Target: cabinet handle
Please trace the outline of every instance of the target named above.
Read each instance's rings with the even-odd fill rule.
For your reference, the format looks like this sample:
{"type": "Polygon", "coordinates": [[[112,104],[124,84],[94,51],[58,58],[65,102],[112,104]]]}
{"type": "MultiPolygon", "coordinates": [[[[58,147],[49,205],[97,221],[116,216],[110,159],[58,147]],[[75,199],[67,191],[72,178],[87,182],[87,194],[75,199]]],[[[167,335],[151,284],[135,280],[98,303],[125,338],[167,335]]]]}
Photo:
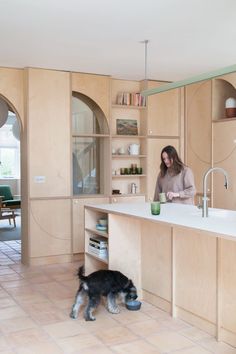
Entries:
{"type": "Polygon", "coordinates": [[[149,130],[149,134],[152,134],[153,131],[151,130],[149,130]]]}
{"type": "Polygon", "coordinates": [[[113,198],[113,202],[117,202],[117,199],[115,198],[113,198]]]}

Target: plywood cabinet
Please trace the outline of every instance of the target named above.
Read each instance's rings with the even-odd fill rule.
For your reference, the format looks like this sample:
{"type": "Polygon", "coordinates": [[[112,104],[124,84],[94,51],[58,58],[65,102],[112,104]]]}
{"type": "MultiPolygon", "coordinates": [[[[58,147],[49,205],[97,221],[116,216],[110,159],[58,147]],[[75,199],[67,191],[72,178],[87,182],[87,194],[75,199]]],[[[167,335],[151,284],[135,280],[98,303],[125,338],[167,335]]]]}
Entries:
{"type": "Polygon", "coordinates": [[[141,226],[142,227],[141,250],[142,278],[142,289],[146,292],[146,296],[152,303],[152,295],[155,295],[159,299],[155,302],[162,308],[169,312],[171,311],[171,299],[172,267],[172,262],[171,258],[172,250],[171,227],[153,223],[143,222],[141,226]]]}
{"type": "MultiPolygon", "coordinates": [[[[146,186],[147,190],[147,200],[153,199],[155,187],[157,177],[160,170],[160,166],[161,160],[160,155],[163,148],[168,145],[174,145],[181,157],[182,147],[181,147],[183,136],[183,127],[180,127],[183,123],[181,118],[183,114],[182,106],[181,89],[176,89],[148,97],[147,116],[147,182],[146,186]]],[[[148,81],[148,87],[151,88],[163,85],[165,83],[154,81],[148,81]]],[[[182,156],[182,157],[184,161],[184,156],[182,156]]]]}
{"type": "Polygon", "coordinates": [[[232,97],[236,98],[236,73],[231,73],[233,74],[226,75],[213,80],[213,119],[212,123],[213,127],[213,138],[212,142],[213,150],[213,166],[225,168],[229,176],[229,185],[227,191],[224,187],[224,178],[222,174],[216,173],[212,176],[213,184],[213,203],[214,207],[236,210],[236,174],[235,170],[236,158],[235,146],[236,142],[236,118],[227,118],[226,115],[225,102],[227,98],[232,97]]]}
{"type": "MultiPolygon", "coordinates": [[[[180,132],[180,95],[180,89],[176,89],[168,91],[156,95],[148,96],[148,123],[147,134],[150,136],[175,136],[179,136],[180,132]]],[[[154,81],[148,81],[148,88],[158,87],[165,84],[160,82],[154,81]]]]}
{"type": "Polygon", "coordinates": [[[208,321],[214,326],[216,322],[216,267],[216,238],[196,230],[189,230],[182,228],[174,228],[175,246],[175,274],[176,278],[175,291],[175,305],[180,309],[196,315],[208,321]]]}
{"type": "Polygon", "coordinates": [[[185,90],[186,122],[186,164],[193,170],[196,188],[198,193],[202,193],[202,177],[204,173],[211,165],[211,143],[212,139],[211,126],[211,110],[212,104],[211,81],[206,81],[204,82],[198,83],[186,86],[185,90]]]}
{"type": "Polygon", "coordinates": [[[228,189],[225,189],[224,184],[224,177],[222,173],[215,172],[213,176],[213,203],[214,207],[218,208],[222,208],[236,210],[236,168],[235,170],[236,162],[236,120],[222,120],[217,122],[213,123],[213,166],[217,167],[221,167],[225,169],[229,176],[229,184],[228,189]]]}

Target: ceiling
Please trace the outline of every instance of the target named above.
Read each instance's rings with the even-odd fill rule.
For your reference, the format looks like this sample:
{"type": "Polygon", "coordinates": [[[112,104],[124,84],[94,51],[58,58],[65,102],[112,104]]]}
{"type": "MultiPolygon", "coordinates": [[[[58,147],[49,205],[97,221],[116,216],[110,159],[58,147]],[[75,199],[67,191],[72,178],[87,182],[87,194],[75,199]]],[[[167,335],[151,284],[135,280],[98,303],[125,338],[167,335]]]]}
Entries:
{"type": "Polygon", "coordinates": [[[146,39],[150,41],[147,47],[147,78],[171,81],[180,80],[206,72],[216,70],[236,63],[236,0],[81,0],[0,0],[0,66],[21,68],[28,67],[36,67],[110,75],[114,77],[138,80],[145,78],[145,49],[144,44],[140,42],[146,39]]]}

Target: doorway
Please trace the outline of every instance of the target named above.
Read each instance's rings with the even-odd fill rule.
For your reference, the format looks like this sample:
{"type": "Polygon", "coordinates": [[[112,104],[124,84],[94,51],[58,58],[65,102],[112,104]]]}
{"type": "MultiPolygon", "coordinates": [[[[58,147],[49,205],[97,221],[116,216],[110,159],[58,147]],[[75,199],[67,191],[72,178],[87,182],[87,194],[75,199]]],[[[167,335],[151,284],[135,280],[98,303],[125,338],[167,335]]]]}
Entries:
{"type": "Polygon", "coordinates": [[[0,258],[5,262],[9,262],[19,260],[21,259],[21,201],[21,147],[20,136],[21,126],[20,119],[6,100],[0,96],[0,202],[2,219],[0,216],[0,249],[4,254],[4,249],[7,252],[4,257],[0,258]],[[11,216],[10,218],[6,218],[7,214],[11,216]]]}

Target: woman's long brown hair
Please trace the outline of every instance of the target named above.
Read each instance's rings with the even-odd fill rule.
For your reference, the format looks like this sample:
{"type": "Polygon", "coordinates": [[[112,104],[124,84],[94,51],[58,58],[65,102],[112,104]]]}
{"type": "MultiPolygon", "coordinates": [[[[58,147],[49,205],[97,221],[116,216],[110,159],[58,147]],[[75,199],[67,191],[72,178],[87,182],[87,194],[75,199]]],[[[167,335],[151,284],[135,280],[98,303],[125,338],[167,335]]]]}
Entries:
{"type": "Polygon", "coordinates": [[[164,147],[161,152],[161,156],[160,173],[161,177],[164,177],[166,174],[168,168],[167,168],[166,164],[165,164],[162,156],[163,152],[167,152],[165,153],[167,154],[169,159],[173,161],[171,168],[174,174],[174,175],[178,175],[183,169],[185,165],[184,164],[178,155],[177,151],[176,150],[173,146],[169,145],[165,147],[164,147]]]}

